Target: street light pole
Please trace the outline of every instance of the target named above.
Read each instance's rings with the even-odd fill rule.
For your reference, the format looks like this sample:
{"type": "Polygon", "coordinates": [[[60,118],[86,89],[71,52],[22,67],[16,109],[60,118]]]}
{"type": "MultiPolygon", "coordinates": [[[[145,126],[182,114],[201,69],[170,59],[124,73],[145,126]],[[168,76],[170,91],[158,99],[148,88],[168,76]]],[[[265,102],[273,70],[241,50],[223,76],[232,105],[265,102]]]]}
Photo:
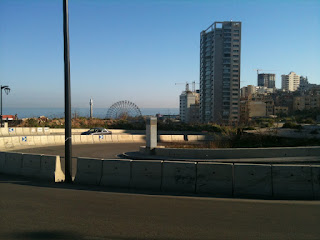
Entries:
{"type": "Polygon", "coordinates": [[[68,5],[68,0],[63,0],[63,22],[64,44],[64,72],[65,94],[65,182],[70,183],[72,182],[72,155],[71,122],[71,100],[70,77],[70,66],[69,43],[69,28],[68,5]]]}
{"type": "Polygon", "coordinates": [[[3,119],[2,115],[3,117],[2,110],[3,105],[2,94],[2,90],[4,89],[6,94],[8,95],[11,89],[7,86],[2,86],[1,84],[1,128],[3,123],[3,119]]]}

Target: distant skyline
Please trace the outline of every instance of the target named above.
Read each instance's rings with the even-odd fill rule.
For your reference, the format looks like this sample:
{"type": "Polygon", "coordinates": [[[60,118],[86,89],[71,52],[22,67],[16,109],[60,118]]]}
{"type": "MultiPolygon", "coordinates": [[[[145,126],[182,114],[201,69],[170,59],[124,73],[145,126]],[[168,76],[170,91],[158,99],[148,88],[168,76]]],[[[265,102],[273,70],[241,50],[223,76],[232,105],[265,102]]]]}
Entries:
{"type": "MultiPolygon", "coordinates": [[[[257,85],[257,74],[255,69],[263,69],[276,74],[276,87],[281,88],[281,75],[293,71],[299,75],[308,76],[309,82],[320,84],[320,0],[254,1],[221,1],[161,0],[157,1],[97,0],[69,0],[72,107],[89,107],[89,99],[93,98],[95,108],[107,108],[117,101],[130,100],[142,108],[177,108],[179,104],[179,95],[186,86],[174,84],[195,81],[199,83],[200,32],[216,21],[232,21],[242,21],[241,86],[257,85]]],[[[12,90],[8,96],[4,96],[4,107],[63,107],[64,99],[62,5],[62,0],[0,0],[0,85],[9,85],[12,90]]]]}

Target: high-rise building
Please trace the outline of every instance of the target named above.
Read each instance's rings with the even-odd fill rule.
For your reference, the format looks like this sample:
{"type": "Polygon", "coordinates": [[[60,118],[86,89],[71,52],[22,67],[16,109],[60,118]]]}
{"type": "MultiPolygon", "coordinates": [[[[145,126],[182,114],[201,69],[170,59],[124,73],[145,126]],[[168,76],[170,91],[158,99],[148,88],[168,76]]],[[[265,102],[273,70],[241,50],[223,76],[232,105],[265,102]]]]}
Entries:
{"type": "Polygon", "coordinates": [[[180,96],[180,118],[181,122],[188,123],[194,118],[193,114],[195,114],[195,106],[192,105],[198,105],[199,103],[199,92],[195,92],[189,91],[189,87],[187,83],[186,90],[185,92],[184,90],[180,96]],[[192,107],[192,112],[191,110],[192,107]]]}
{"type": "Polygon", "coordinates": [[[275,88],[275,74],[269,73],[262,73],[258,74],[258,86],[260,86],[270,88],[275,88]]]}
{"type": "Polygon", "coordinates": [[[298,75],[294,72],[291,72],[287,75],[282,75],[282,90],[289,91],[296,91],[298,88],[300,84],[300,76],[298,75]]]}
{"type": "Polygon", "coordinates": [[[226,21],[224,22],[215,22],[205,30],[201,32],[200,53],[200,118],[202,122],[230,123],[239,121],[240,77],[241,34],[241,22],[226,21]]]}

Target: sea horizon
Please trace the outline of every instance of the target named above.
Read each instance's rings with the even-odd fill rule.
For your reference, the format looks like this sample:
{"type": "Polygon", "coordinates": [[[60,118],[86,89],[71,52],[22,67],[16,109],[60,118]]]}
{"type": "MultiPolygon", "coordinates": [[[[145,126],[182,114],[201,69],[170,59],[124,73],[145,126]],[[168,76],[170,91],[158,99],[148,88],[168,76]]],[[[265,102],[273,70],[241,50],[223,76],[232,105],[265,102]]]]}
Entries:
{"type": "MultiPolygon", "coordinates": [[[[38,107],[32,108],[11,108],[7,107],[3,109],[3,115],[17,115],[19,119],[26,118],[30,118],[44,116],[50,118],[64,118],[64,108],[36,108],[38,107]]],[[[179,114],[179,108],[140,108],[141,112],[143,116],[155,116],[156,114],[169,115],[175,115],[179,114]]],[[[90,117],[90,110],[87,106],[87,108],[72,107],[72,113],[73,117],[76,114],[81,117],[90,117]]],[[[93,117],[98,118],[105,118],[108,112],[108,108],[93,108],[93,117]]]]}

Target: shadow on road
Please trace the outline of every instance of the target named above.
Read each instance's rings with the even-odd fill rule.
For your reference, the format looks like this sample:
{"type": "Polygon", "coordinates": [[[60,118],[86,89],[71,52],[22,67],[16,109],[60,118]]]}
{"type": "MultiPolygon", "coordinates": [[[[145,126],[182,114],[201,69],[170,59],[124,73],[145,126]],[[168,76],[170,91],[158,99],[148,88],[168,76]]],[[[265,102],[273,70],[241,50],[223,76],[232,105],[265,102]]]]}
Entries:
{"type": "Polygon", "coordinates": [[[149,190],[144,190],[128,188],[115,188],[93,185],[86,185],[71,183],[63,183],[65,182],[56,183],[20,176],[8,175],[4,174],[0,174],[0,184],[5,183],[21,185],[37,187],[63,189],[68,189],[86,191],[106,192],[115,193],[135,194],[152,195],[174,196],[197,197],[209,197],[222,198],[226,196],[216,196],[203,194],[187,193],[182,193],[165,192],[149,190]]]}
{"type": "MultiPolygon", "coordinates": [[[[138,237],[131,237],[109,236],[98,237],[94,236],[82,236],[79,234],[74,232],[68,231],[63,231],[53,230],[47,231],[27,231],[10,233],[6,234],[2,234],[0,235],[1,239],[14,240],[49,240],[150,240],[149,236],[144,238],[138,237]]],[[[156,237],[158,238],[153,238],[151,239],[158,240],[177,240],[182,238],[161,238],[156,237]]]]}

